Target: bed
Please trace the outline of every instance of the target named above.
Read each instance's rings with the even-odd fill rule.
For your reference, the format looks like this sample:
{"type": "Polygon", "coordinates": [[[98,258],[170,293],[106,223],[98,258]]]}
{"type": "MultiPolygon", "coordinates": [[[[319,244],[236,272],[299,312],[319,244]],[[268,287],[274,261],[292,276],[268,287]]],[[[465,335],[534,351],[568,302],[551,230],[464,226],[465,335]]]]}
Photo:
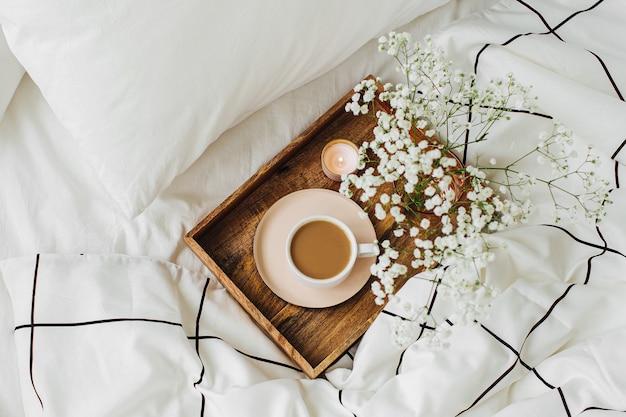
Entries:
{"type": "MultiPolygon", "coordinates": [[[[283,1],[189,2],[180,5],[164,1],[107,2],[4,0],[0,3],[0,228],[0,369],[0,416],[387,416],[614,416],[626,414],[626,227],[624,182],[626,65],[624,45],[626,8],[617,0],[459,0],[375,2],[325,1],[306,3],[283,1]],[[500,291],[486,319],[475,325],[452,325],[447,348],[431,347],[419,338],[402,349],[390,342],[391,325],[398,313],[390,303],[356,344],[316,379],[309,378],[268,338],[183,241],[182,236],[369,73],[397,83],[395,63],[377,51],[377,38],[393,30],[410,32],[417,40],[429,34],[455,64],[483,79],[512,73],[538,96],[536,112],[515,114],[495,131],[499,139],[487,148],[468,146],[468,156],[504,157],[554,119],[571,128],[576,147],[594,146],[602,162],[596,174],[610,182],[612,203],[600,224],[576,220],[554,223],[549,197],[540,194],[528,223],[494,234],[501,245],[483,273],[500,291]]],[[[430,296],[429,289],[409,282],[400,292],[407,300],[430,296]]],[[[446,321],[447,301],[437,298],[431,308],[446,321]]]]}

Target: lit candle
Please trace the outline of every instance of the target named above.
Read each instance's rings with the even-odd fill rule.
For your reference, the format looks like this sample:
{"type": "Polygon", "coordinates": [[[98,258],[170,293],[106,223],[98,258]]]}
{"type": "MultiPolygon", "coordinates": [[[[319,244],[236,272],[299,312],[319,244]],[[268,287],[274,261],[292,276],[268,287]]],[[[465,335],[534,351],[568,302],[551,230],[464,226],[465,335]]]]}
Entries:
{"type": "Polygon", "coordinates": [[[358,161],[358,147],[353,143],[344,139],[337,139],[328,143],[322,150],[321,163],[323,171],[327,177],[334,181],[341,181],[341,175],[352,173],[357,169],[358,161]]]}

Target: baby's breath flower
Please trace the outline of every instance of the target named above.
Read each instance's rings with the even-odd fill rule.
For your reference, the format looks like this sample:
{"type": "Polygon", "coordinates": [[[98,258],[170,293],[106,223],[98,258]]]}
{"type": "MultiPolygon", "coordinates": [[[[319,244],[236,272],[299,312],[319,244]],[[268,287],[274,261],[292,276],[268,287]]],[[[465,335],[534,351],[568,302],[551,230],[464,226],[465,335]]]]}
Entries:
{"type": "MultiPolygon", "coordinates": [[[[497,122],[508,120],[510,110],[532,110],[534,106],[529,88],[519,83],[512,74],[490,80],[480,88],[473,74],[451,68],[442,51],[429,36],[421,42],[413,42],[409,34],[392,32],[379,38],[379,50],[395,58],[406,81],[398,84],[385,83],[380,90],[380,80],[365,79],[356,85],[345,110],[356,115],[371,114],[377,118],[371,139],[361,144],[358,173],[343,176],[339,191],[350,198],[360,190],[360,201],[374,208],[374,217],[380,221],[391,215],[395,224],[392,234],[394,238],[411,242],[410,247],[394,248],[390,239],[379,242],[381,251],[370,271],[376,278],[371,287],[376,303],[381,305],[394,297],[397,281],[410,278],[409,267],[415,270],[430,270],[434,277],[428,279],[441,295],[454,303],[455,310],[450,319],[456,324],[474,323],[484,316],[497,291],[482,280],[482,271],[494,258],[489,235],[528,220],[533,207],[528,197],[536,187],[545,187],[554,201],[556,222],[568,217],[582,215],[592,221],[600,221],[610,203],[607,181],[596,175],[600,159],[590,147],[585,155],[579,156],[575,150],[571,131],[557,121],[550,130],[539,132],[536,148],[513,162],[499,167],[497,158],[486,156],[487,166],[478,164],[461,166],[453,151],[469,143],[486,141],[491,127],[497,122]],[[546,165],[554,172],[547,178],[518,170],[522,159],[546,165]],[[389,112],[373,106],[377,97],[389,104],[389,112]],[[576,181],[578,189],[567,186],[576,181]]],[[[419,329],[428,328],[423,334],[434,346],[445,347],[450,326],[436,323],[428,308],[409,304],[405,307],[406,317],[393,325],[394,340],[401,345],[412,343],[419,329]]]]}
{"type": "Polygon", "coordinates": [[[377,203],[375,207],[375,215],[378,220],[383,220],[386,218],[387,214],[382,205],[383,204],[377,203]]]}

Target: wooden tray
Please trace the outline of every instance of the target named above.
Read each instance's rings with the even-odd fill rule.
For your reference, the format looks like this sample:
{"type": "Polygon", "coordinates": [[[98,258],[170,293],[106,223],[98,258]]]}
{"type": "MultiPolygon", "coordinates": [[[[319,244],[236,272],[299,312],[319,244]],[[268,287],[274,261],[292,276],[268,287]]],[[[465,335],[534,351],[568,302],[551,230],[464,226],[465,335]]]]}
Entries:
{"type": "MultiPolygon", "coordinates": [[[[356,295],[339,305],[321,309],[313,309],[296,306],[286,302],[274,294],[265,284],[257,271],[253,254],[253,243],[256,227],[266,211],[280,198],[297,190],[313,188],[339,189],[339,184],[328,179],[322,172],[320,158],[323,146],[331,140],[344,137],[359,145],[365,140],[372,140],[375,119],[368,116],[355,116],[343,110],[353,93],[349,91],[346,95],[224,201],[185,236],[185,242],[214,274],[223,285],[277,345],[281,347],[309,378],[315,378],[336,360],[360,338],[383,308],[375,303],[370,288],[372,277],[356,295]]],[[[379,240],[391,238],[391,223],[376,221],[371,208],[368,212],[379,240]]]]}

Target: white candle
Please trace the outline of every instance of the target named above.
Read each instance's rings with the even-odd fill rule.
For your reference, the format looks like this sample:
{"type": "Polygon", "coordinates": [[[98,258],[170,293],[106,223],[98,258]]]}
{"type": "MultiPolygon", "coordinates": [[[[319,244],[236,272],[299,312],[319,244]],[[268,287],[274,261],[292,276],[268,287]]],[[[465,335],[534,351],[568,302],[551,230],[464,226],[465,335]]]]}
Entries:
{"type": "Polygon", "coordinates": [[[353,143],[344,139],[337,139],[328,143],[322,150],[321,162],[323,171],[327,177],[334,181],[341,181],[341,175],[352,173],[357,169],[358,161],[358,147],[353,143]]]}

